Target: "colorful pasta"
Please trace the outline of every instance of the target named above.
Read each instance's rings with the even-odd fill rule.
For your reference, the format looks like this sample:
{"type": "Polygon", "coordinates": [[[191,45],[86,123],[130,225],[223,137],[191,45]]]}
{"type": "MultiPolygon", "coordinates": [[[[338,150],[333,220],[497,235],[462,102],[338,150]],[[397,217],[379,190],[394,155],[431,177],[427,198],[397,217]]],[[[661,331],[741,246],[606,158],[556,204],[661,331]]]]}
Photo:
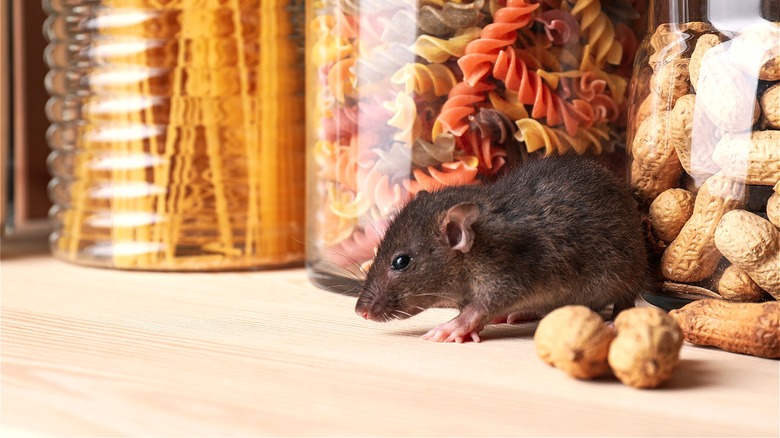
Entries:
{"type": "Polygon", "coordinates": [[[440,5],[425,5],[420,8],[419,15],[416,19],[419,27],[425,34],[441,37],[446,36],[450,36],[459,30],[476,26],[482,21],[483,17],[481,10],[484,4],[484,0],[477,0],[471,3],[462,4],[458,2],[444,2],[440,5]]]}
{"type": "Polygon", "coordinates": [[[576,19],[567,11],[556,9],[550,9],[537,15],[535,20],[544,26],[545,34],[552,44],[559,45],[565,45],[571,41],[575,41],[579,39],[580,35],[580,26],[576,19]]]}
{"type": "Polygon", "coordinates": [[[607,16],[601,9],[601,2],[597,0],[566,0],[567,4],[572,7],[571,12],[580,22],[580,29],[594,52],[595,59],[597,64],[601,65],[605,62],[615,65],[619,65],[622,59],[622,47],[615,38],[615,31],[612,23],[607,16]]]}
{"type": "Polygon", "coordinates": [[[473,184],[489,180],[519,161],[555,154],[573,153],[595,155],[612,152],[621,146],[625,127],[627,86],[638,39],[631,27],[637,15],[630,0],[617,0],[603,11],[599,0],[394,0],[385,4],[379,0],[329,0],[331,13],[315,17],[310,28],[314,47],[319,51],[317,77],[310,80],[319,85],[315,110],[316,141],[310,150],[317,173],[316,235],[319,243],[335,251],[332,259],[347,263],[343,255],[354,257],[348,268],[356,275],[362,274],[353,267],[369,261],[387,223],[405,202],[422,190],[431,191],[452,185],[473,184]]]}
{"type": "Polygon", "coordinates": [[[479,161],[475,156],[461,156],[455,161],[447,163],[443,163],[439,166],[430,166],[424,169],[419,168],[413,170],[414,179],[404,181],[404,185],[410,194],[415,194],[422,190],[429,191],[435,191],[447,186],[465,185],[475,183],[478,171],[479,161]]]}
{"type": "Polygon", "coordinates": [[[401,92],[397,94],[395,101],[386,103],[385,107],[393,113],[392,119],[388,120],[387,124],[398,129],[395,135],[393,135],[393,139],[407,144],[411,144],[415,138],[419,138],[421,133],[422,127],[414,100],[409,94],[401,92]]]}
{"type": "Polygon", "coordinates": [[[473,41],[467,45],[465,55],[457,61],[463,71],[465,82],[473,86],[487,75],[491,69],[491,65],[496,59],[499,52],[506,47],[514,44],[517,38],[517,30],[526,26],[533,20],[532,12],[538,8],[539,4],[531,4],[525,0],[508,0],[506,6],[497,10],[493,17],[494,22],[484,27],[479,39],[473,41]]]}
{"type": "Polygon", "coordinates": [[[423,58],[430,63],[442,63],[453,57],[458,58],[464,55],[466,46],[470,42],[478,38],[481,33],[481,28],[477,27],[472,27],[466,29],[452,37],[447,39],[434,37],[429,35],[422,35],[418,37],[411,49],[417,55],[423,58]]]}
{"type": "Polygon", "coordinates": [[[411,94],[423,95],[431,93],[435,96],[446,96],[456,84],[457,80],[451,69],[441,64],[433,64],[427,65],[419,63],[410,63],[398,70],[391,78],[392,83],[400,85],[404,85],[404,93],[411,94]]]}
{"type": "Polygon", "coordinates": [[[433,137],[435,137],[444,131],[452,133],[456,135],[462,135],[468,128],[466,117],[476,112],[476,105],[485,101],[488,92],[495,87],[486,83],[479,83],[472,85],[465,82],[461,82],[451,89],[448,99],[443,106],[434,126],[433,131],[433,137]]]}
{"type": "Polygon", "coordinates": [[[564,124],[568,132],[573,136],[582,121],[586,121],[586,115],[579,111],[570,103],[565,101],[550,89],[535,72],[528,69],[528,64],[515,49],[509,48],[500,52],[496,60],[493,72],[494,77],[503,81],[507,89],[517,93],[517,100],[523,104],[532,106],[531,118],[545,118],[548,124],[554,126],[564,124]]]}

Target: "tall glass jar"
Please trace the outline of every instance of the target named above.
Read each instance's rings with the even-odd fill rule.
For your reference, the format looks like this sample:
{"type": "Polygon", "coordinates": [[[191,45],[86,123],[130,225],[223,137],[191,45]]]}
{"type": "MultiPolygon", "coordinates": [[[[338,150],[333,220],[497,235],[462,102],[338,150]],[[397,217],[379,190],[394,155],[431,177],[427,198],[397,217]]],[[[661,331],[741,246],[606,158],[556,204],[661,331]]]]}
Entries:
{"type": "Polygon", "coordinates": [[[665,294],[687,298],[712,297],[740,301],[754,301],[780,297],[780,124],[780,4],[774,0],[729,1],[725,0],[657,0],[651,3],[652,11],[648,35],[638,52],[630,100],[632,105],[628,134],[631,151],[630,180],[646,214],[649,238],[654,249],[655,266],[665,294]]]}
{"type": "Polygon", "coordinates": [[[69,261],[90,265],[129,269],[170,270],[213,270],[270,267],[299,262],[303,260],[304,184],[303,35],[293,22],[303,15],[301,2],[274,0],[43,0],[49,16],[44,29],[50,43],[44,55],[51,69],[45,83],[52,97],[48,103],[51,184],[49,193],[55,205],[50,214],[54,229],[50,242],[55,255],[69,261]]]}
{"type": "Polygon", "coordinates": [[[473,184],[490,180],[523,161],[556,154],[575,153],[593,156],[624,175],[628,84],[636,51],[645,25],[641,23],[644,1],[556,0],[308,0],[307,7],[307,143],[308,157],[307,264],[312,281],[322,286],[337,286],[362,277],[387,224],[400,207],[422,189],[429,191],[448,185],[473,184]]]}

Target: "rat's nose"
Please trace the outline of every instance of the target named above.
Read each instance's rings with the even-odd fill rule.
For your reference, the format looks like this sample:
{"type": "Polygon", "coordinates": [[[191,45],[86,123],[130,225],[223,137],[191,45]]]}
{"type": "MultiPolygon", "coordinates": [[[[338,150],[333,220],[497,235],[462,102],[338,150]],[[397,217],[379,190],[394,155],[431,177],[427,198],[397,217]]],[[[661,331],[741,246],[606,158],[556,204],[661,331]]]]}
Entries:
{"type": "Polygon", "coordinates": [[[370,314],[369,306],[362,304],[360,304],[356,306],[355,310],[358,315],[363,318],[367,320],[371,319],[370,318],[371,312],[370,314]]]}

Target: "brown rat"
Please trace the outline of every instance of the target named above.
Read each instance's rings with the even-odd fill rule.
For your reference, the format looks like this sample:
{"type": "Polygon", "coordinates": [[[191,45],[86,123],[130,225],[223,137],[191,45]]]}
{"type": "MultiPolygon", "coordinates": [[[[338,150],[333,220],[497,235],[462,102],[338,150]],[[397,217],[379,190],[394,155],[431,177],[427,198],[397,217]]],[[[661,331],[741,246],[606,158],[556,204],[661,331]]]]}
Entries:
{"type": "Polygon", "coordinates": [[[369,269],[355,311],[364,318],[379,321],[409,317],[429,308],[447,307],[460,309],[459,316],[425,333],[424,339],[449,342],[479,341],[479,333],[487,323],[498,321],[512,322],[522,316],[540,317],[558,307],[569,304],[581,304],[598,311],[613,303],[613,314],[632,305],[640,293],[651,286],[640,215],[625,183],[592,160],[575,156],[563,156],[535,160],[522,165],[492,184],[450,187],[431,193],[421,192],[402,209],[390,224],[369,269]]]}

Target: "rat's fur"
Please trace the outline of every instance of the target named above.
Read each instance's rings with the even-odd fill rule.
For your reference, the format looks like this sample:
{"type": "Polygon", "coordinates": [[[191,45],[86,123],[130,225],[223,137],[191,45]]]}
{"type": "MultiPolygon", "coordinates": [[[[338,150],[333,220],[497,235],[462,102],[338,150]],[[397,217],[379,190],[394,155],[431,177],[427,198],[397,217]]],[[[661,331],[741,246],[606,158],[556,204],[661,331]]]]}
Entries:
{"type": "Polygon", "coordinates": [[[390,225],[379,247],[356,306],[357,312],[366,318],[380,321],[411,316],[430,307],[456,307],[462,313],[446,327],[442,325],[438,336],[427,334],[434,340],[465,340],[452,333],[459,331],[475,340],[484,325],[496,318],[519,313],[541,316],[558,307],[569,304],[581,304],[597,310],[614,303],[616,311],[632,306],[639,294],[650,286],[640,215],[625,183],[591,160],[578,157],[549,157],[524,164],[493,184],[451,187],[432,193],[420,193],[402,209],[390,225]],[[464,236],[470,235],[474,242],[465,251],[454,248],[459,238],[457,222],[454,237],[446,215],[455,205],[478,206],[478,215],[473,223],[464,225],[464,236]],[[392,270],[391,261],[400,254],[407,254],[413,259],[405,270],[392,270]]]}

